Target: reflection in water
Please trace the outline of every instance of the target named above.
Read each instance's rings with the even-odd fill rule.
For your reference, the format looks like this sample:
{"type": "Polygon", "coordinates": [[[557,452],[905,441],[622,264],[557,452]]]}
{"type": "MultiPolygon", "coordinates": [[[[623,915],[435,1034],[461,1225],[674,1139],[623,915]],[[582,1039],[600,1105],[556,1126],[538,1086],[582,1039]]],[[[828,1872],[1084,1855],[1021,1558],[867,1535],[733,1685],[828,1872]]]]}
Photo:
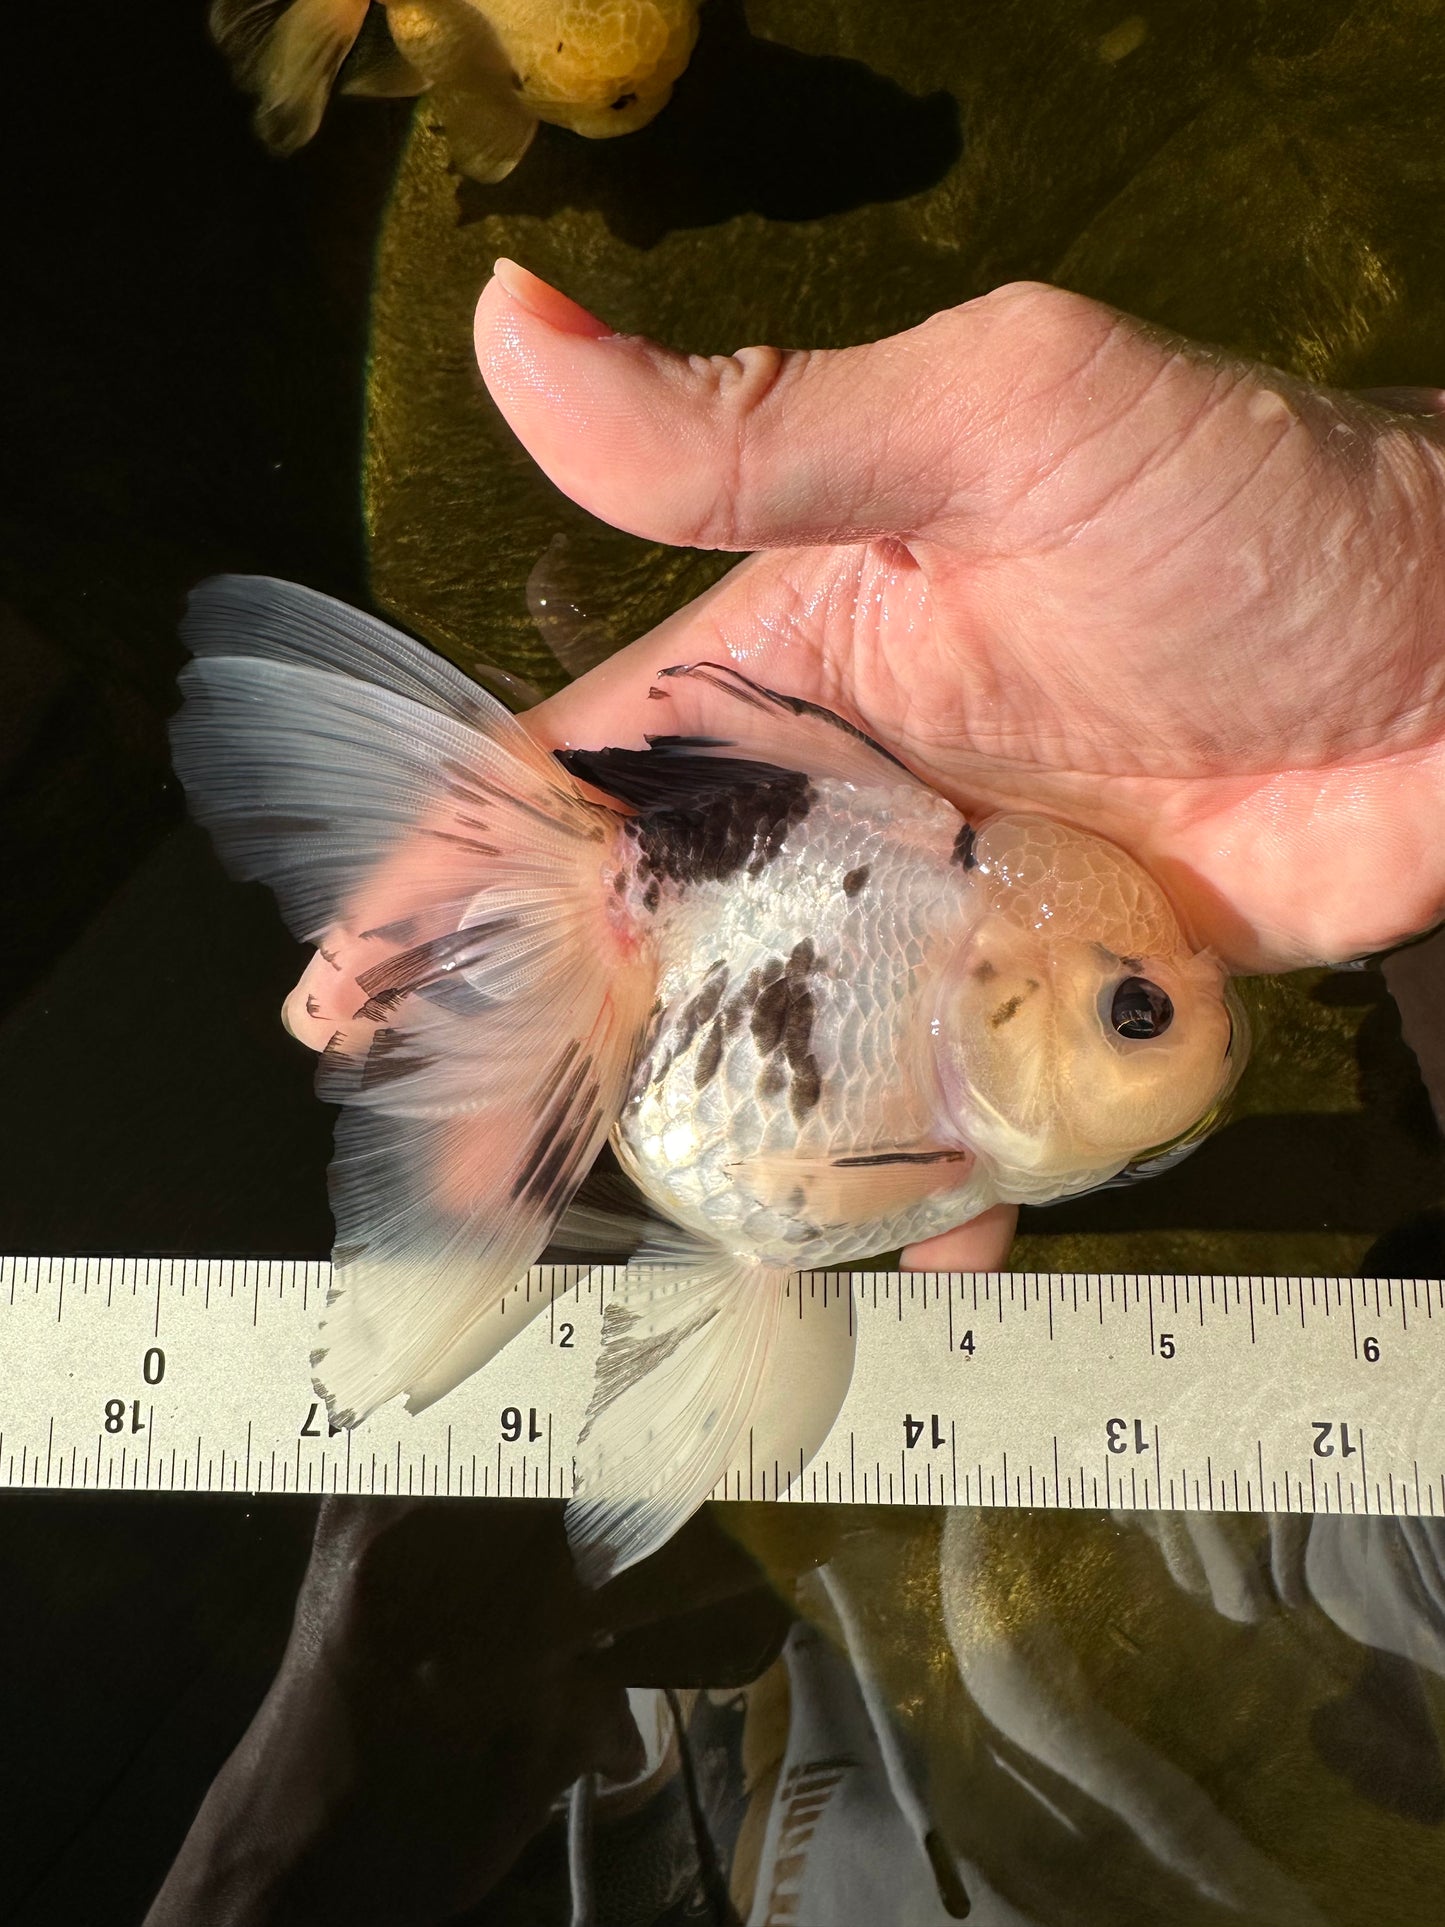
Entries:
{"type": "Polygon", "coordinates": [[[564,533],[556,534],[529,573],[526,590],[528,609],[538,633],[569,679],[576,679],[612,655],[622,640],[613,634],[606,620],[586,610],[571,580],[573,547],[564,533]]]}
{"type": "Polygon", "coordinates": [[[659,1555],[594,1595],[576,1582],[556,1506],[339,1500],[324,1505],[287,1652],[264,1704],[203,1805],[146,1923],[362,1922],[599,1927],[938,1927],[962,1917],[999,1927],[1238,1922],[1264,1927],[1425,1921],[1445,1806],[1436,1682],[1445,1675],[1445,1523],[1424,1521],[1142,1515],[894,1514],[828,1508],[785,1530],[769,1508],[729,1508],[718,1515],[761,1548],[811,1549],[774,1583],[705,1515],[659,1555]],[[1368,1879],[1339,1883],[1330,1830],[1349,1812],[1348,1854],[1372,1868],[1368,1879]]]}
{"type": "Polygon", "coordinates": [[[1445,1818],[1445,1779],[1440,1744],[1415,1668],[1392,1654],[1370,1652],[1356,1682],[1337,1699],[1321,1704],[1311,1720],[1311,1734],[1319,1757],[1366,1801],[1425,1825],[1439,1825],[1445,1818]]]}
{"type": "Polygon", "coordinates": [[[919,98],[855,60],[801,53],[749,33],[740,0],[710,0],[696,50],[665,114],[627,140],[584,149],[578,140],[544,130],[524,168],[498,187],[461,183],[457,197],[463,221],[523,215],[548,217],[562,208],[597,209],[616,238],[634,247],[649,248],[675,230],[713,226],[748,212],[778,222],[817,221],[864,205],[902,199],[938,184],[963,150],[957,102],[944,91],[919,98]]]}
{"type": "MultiPolygon", "coordinates": [[[[709,1522],[698,1521],[647,1568],[594,1595],[576,1580],[558,1506],[336,1500],[324,1504],[286,1655],[262,1706],[211,1790],[148,1918],[152,1926],[208,1921],[415,1921],[557,1919],[546,1892],[565,1880],[552,1854],[523,1858],[579,1775],[601,1774],[592,1869],[647,1892],[658,1864],[684,1866],[688,1890],[732,1850],[741,1808],[714,1845],[697,1834],[704,1797],[714,1828],[724,1816],[715,1772],[702,1777],[672,1730],[679,1688],[740,1686],[764,1673],[781,1645],[790,1617],[747,1558],[709,1522]],[[540,1911],[469,1912],[505,1883],[538,1889],[540,1911]]],[[[721,1710],[688,1719],[688,1735],[738,1724],[724,1692],[721,1710]]],[[[703,1748],[703,1764],[724,1744],[717,1735],[703,1748]]]]}

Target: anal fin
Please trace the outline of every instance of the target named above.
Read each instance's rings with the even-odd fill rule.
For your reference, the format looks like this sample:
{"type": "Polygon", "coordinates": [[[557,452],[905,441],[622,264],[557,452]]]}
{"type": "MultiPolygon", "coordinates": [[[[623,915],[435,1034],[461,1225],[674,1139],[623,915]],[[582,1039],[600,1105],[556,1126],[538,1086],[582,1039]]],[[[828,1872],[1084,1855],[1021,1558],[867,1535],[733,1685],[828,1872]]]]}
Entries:
{"type": "Polygon", "coordinates": [[[852,1323],[844,1301],[804,1308],[798,1295],[809,1287],[788,1270],[681,1239],[667,1262],[632,1266],[606,1312],[594,1393],[577,1450],[575,1491],[566,1524],[583,1579],[596,1586],[657,1550],[711,1494],[746,1446],[751,1427],[774,1479],[801,1472],[831,1428],[852,1376],[852,1323]]]}

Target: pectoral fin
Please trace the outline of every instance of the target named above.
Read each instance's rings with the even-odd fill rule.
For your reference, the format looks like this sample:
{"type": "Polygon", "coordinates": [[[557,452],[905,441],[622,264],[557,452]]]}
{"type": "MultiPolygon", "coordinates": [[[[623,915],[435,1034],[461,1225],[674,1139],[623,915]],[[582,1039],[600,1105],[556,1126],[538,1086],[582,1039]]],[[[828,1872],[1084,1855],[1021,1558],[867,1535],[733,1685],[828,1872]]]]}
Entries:
{"type": "Polygon", "coordinates": [[[454,164],[461,173],[482,184],[496,183],[510,174],[528,150],[537,132],[538,120],[506,82],[488,79],[486,83],[472,83],[465,88],[436,85],[429,96],[446,133],[454,164]]]}
{"type": "Polygon", "coordinates": [[[900,1148],[886,1147],[822,1157],[774,1154],[744,1160],[730,1168],[738,1183],[766,1207],[789,1210],[815,1224],[841,1224],[890,1216],[940,1192],[961,1190],[978,1169],[972,1152],[956,1145],[900,1148]]]}

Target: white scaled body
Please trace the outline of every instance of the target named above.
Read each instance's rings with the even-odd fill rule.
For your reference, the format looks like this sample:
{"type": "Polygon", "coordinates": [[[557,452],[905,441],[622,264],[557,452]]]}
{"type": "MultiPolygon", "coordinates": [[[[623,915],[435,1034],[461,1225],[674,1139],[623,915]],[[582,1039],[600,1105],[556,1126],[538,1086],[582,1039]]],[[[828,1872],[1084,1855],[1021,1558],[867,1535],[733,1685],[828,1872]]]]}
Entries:
{"type": "Polygon", "coordinates": [[[624,1166],[658,1208],[681,1225],[779,1265],[813,1269],[885,1251],[967,1219],[992,1198],[964,1146],[926,1166],[927,1188],[879,1201],[863,1174],[911,1170],[906,1166],[844,1165],[825,1187],[819,1176],[835,1159],[942,1149],[947,1135],[930,1033],[944,962],[978,920],[980,896],[954,853],[963,818],[949,803],[914,785],[860,787],[834,779],[811,785],[807,816],[792,826],[777,857],[760,872],[665,892],[657,913],[660,999],[615,1135],[624,1166]]]}

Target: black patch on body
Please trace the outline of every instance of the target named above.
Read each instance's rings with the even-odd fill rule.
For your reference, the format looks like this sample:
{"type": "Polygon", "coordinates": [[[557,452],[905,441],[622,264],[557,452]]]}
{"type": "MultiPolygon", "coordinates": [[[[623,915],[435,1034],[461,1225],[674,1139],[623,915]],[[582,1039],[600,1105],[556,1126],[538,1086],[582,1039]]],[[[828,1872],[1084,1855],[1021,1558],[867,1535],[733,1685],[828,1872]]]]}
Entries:
{"type": "Polygon", "coordinates": [[[626,827],[637,849],[637,873],[644,886],[643,907],[655,910],[660,895],[652,886],[666,880],[684,885],[725,880],[743,871],[755,878],[779,854],[789,830],[807,817],[814,795],[806,774],[755,760],[697,753],[700,739],[657,737],[646,751],[615,749],[561,751],[557,757],[570,772],[638,811],[626,827]]]}
{"type": "Polygon", "coordinates": [[[721,1063],[724,1039],[723,1021],[720,1017],[715,1019],[703,1043],[698,1050],[694,1073],[695,1088],[700,1091],[706,1087],[716,1073],[721,1063]]]}
{"type": "Polygon", "coordinates": [[[725,959],[715,959],[706,972],[700,989],[680,1007],[668,1030],[663,1030],[669,1015],[656,1005],[639,1049],[638,1060],[629,1085],[629,1102],[641,1096],[652,1083],[665,1081],[673,1066],[701,1038],[693,1065],[694,1087],[703,1090],[720,1068],[727,1026],[722,1004],[730,981],[725,959]]]}
{"type": "Polygon", "coordinates": [[[627,1103],[634,1103],[644,1094],[652,1082],[665,1012],[663,1002],[659,999],[653,1004],[644,1034],[638,1046],[635,1062],[629,1081],[627,1103]]]}
{"type": "Polygon", "coordinates": [[[721,1019],[724,1029],[724,1036],[729,1039],[735,1034],[750,1010],[756,997],[760,975],[757,971],[751,972],[743,987],[728,1000],[724,1006],[721,1019]]]}
{"type": "Polygon", "coordinates": [[[758,1081],[758,1094],[765,1097],[777,1095],[791,1078],[789,1102],[794,1119],[800,1123],[821,1097],[821,1075],[811,1048],[811,1035],[817,1007],[807,979],[819,967],[815,946],[809,938],[796,945],[785,964],[781,958],[772,959],[760,973],[751,973],[746,990],[756,975],[761,979],[752,1008],[751,1033],[759,1054],[766,1060],[758,1081]]]}
{"type": "Polygon", "coordinates": [[[870,875],[870,866],[864,865],[848,871],[843,878],[842,887],[845,895],[851,898],[857,895],[867,883],[870,875]]]}
{"type": "Polygon", "coordinates": [[[755,968],[728,994],[732,984],[724,958],[712,963],[696,993],[675,1008],[675,1018],[654,1012],[630,1085],[630,1100],[638,1098],[650,1085],[662,1083],[687,1052],[696,1044],[692,1067],[694,1089],[702,1091],[718,1073],[728,1043],[748,1020],[753,1042],[762,1061],[755,1088],[764,1099],[788,1090],[791,1113],[799,1123],[821,1098],[821,1074],[810,1046],[817,1005],[808,979],[820,966],[814,942],[804,938],[785,959],[778,956],[755,968]]]}
{"type": "Polygon", "coordinates": [[[689,1048],[698,1032],[705,1025],[710,1024],[717,1014],[727,986],[727,971],[715,964],[709,972],[702,988],[682,1009],[678,1022],[674,1054],[679,1056],[689,1048]]]}
{"type": "Polygon", "coordinates": [[[964,821],[957,833],[952,849],[951,860],[955,863],[960,864],[966,872],[976,867],[975,846],[977,833],[973,826],[964,821]]]}
{"type": "Polygon", "coordinates": [[[759,1054],[766,1058],[777,1050],[783,1039],[788,1013],[790,987],[779,962],[777,972],[760,992],[754,1005],[751,1022],[751,1034],[759,1054]]]}
{"type": "Polygon", "coordinates": [[[787,1082],[787,1072],[782,1062],[776,1059],[770,1059],[758,1077],[757,1089],[760,1096],[769,1097],[779,1094],[784,1088],[787,1082]]]}

